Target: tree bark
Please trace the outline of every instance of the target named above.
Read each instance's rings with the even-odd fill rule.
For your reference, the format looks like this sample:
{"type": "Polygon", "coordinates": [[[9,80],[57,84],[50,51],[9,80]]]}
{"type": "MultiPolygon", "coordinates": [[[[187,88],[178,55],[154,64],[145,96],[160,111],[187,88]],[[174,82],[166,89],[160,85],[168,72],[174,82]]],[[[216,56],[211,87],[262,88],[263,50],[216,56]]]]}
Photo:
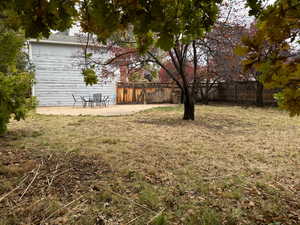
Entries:
{"type": "Polygon", "coordinates": [[[194,120],[195,118],[195,105],[194,100],[192,94],[191,95],[189,91],[184,91],[184,113],[183,120],[194,120]]]}
{"type": "Polygon", "coordinates": [[[183,104],[184,104],[185,100],[184,90],[183,92],[181,89],[180,103],[183,104]]]}
{"type": "Polygon", "coordinates": [[[257,83],[256,92],[256,104],[258,107],[262,107],[264,105],[263,98],[263,92],[264,88],[262,84],[258,81],[255,83],[257,83]]]}

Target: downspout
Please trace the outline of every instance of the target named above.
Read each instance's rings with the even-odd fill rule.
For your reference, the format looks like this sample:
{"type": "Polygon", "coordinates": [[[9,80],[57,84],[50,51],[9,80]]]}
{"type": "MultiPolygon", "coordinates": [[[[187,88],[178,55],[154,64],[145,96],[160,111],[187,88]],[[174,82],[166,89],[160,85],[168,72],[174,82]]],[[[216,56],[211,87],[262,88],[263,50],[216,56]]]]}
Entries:
{"type": "MultiPolygon", "coordinates": [[[[27,41],[28,51],[28,55],[29,61],[31,64],[32,60],[32,49],[31,42],[29,41],[27,41]]],[[[31,89],[31,92],[32,96],[36,96],[35,86],[35,82],[34,81],[31,89]]]]}

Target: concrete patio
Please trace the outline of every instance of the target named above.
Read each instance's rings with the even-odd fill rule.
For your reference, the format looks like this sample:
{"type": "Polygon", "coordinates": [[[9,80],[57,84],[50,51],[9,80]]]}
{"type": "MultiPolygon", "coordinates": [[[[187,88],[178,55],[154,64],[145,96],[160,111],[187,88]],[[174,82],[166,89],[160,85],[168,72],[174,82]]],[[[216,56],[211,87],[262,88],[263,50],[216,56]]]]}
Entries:
{"type": "Polygon", "coordinates": [[[92,107],[94,108],[86,107],[86,108],[75,106],[77,107],[39,107],[35,110],[38,114],[49,115],[71,115],[75,116],[84,115],[93,115],[108,116],[129,115],[142,111],[153,108],[158,107],[175,106],[175,104],[134,104],[130,105],[110,105],[106,107],[92,107]]]}

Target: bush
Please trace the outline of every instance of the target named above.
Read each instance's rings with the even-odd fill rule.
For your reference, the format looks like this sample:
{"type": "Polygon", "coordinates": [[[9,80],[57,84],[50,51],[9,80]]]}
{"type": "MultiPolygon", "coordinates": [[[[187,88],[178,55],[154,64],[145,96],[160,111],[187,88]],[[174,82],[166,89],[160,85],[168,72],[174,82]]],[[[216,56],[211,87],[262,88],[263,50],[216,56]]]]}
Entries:
{"type": "Polygon", "coordinates": [[[35,106],[35,98],[30,97],[30,93],[33,82],[33,71],[27,66],[29,65],[28,60],[26,56],[22,50],[24,43],[23,34],[8,30],[0,26],[5,32],[0,33],[0,135],[3,135],[7,129],[7,125],[9,121],[12,117],[17,120],[24,119],[27,112],[35,106]]]}
{"type": "Polygon", "coordinates": [[[0,72],[0,131],[0,135],[6,131],[8,122],[12,116],[17,120],[24,119],[27,112],[35,106],[35,102],[34,98],[27,97],[29,92],[30,92],[33,80],[32,74],[23,72],[11,75],[7,75],[0,72]]]}

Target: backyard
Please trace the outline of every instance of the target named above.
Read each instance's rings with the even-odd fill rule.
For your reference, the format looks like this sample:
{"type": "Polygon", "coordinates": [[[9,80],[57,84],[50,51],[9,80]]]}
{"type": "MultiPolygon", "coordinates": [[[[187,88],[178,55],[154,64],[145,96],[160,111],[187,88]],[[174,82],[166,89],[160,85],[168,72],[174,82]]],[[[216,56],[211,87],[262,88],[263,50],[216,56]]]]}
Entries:
{"type": "Polygon", "coordinates": [[[8,133],[0,139],[0,225],[13,224],[55,224],[142,225],[146,224],[159,225],[167,224],[198,225],[233,225],[237,224],[300,225],[300,117],[291,117],[285,112],[272,108],[260,108],[220,105],[196,106],[196,121],[181,121],[183,108],[179,107],[160,107],[131,115],[106,117],[102,116],[84,116],[40,115],[32,112],[25,121],[17,122],[11,120],[8,133]]]}

